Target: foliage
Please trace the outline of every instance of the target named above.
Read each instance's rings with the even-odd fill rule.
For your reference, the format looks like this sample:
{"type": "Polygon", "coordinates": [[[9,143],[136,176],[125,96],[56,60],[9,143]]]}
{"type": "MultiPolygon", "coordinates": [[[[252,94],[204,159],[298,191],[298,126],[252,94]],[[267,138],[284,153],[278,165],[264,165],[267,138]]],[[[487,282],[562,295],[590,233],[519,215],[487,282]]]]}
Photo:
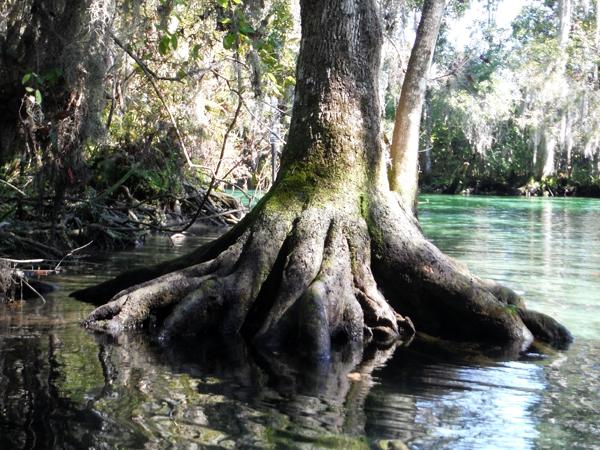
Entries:
{"type": "MultiPolygon", "coordinates": [[[[36,9],[31,0],[22,0],[4,5],[0,23],[0,45],[10,51],[0,53],[0,88],[5,105],[0,107],[3,137],[0,147],[3,198],[0,204],[0,215],[11,227],[25,217],[55,223],[72,205],[65,197],[74,196],[85,202],[110,191],[128,173],[123,186],[137,201],[157,197],[185,197],[202,189],[198,186],[214,177],[221,183],[265,190],[272,182],[270,134],[276,134],[278,142],[284,142],[293,87],[298,28],[297,8],[291,0],[277,0],[264,2],[214,1],[189,2],[177,0],[110,2],[82,0],[68,10],[55,1],[36,9]],[[73,46],[55,47],[40,43],[46,54],[34,64],[34,48],[28,42],[28,36],[60,29],[58,42],[72,42],[73,46]],[[51,205],[38,200],[37,211],[29,211],[36,198],[53,198],[51,205]],[[15,208],[16,198],[26,196],[29,205],[15,208]],[[52,15],[46,14],[46,8],[56,10],[52,15]],[[78,20],[78,28],[67,25],[78,20]]],[[[173,205],[159,203],[154,206],[168,212],[173,205]]]]}
{"type": "MultiPolygon", "coordinates": [[[[489,183],[486,179],[502,183],[511,187],[523,186],[531,176],[543,185],[565,194],[590,194],[590,190],[581,188],[582,177],[575,178],[574,165],[578,167],[577,173],[598,174],[598,104],[597,27],[595,15],[590,3],[577,3],[572,15],[568,41],[561,47],[557,36],[559,32],[558,3],[537,1],[522,10],[513,23],[511,37],[493,24],[479,24],[484,39],[467,47],[463,53],[454,51],[448,42],[442,40],[443,50],[436,53],[438,64],[447,66],[449,76],[438,78],[430,85],[433,122],[432,151],[435,185],[442,189],[452,178],[451,172],[465,161],[470,163],[469,177],[474,191],[489,183]]],[[[589,176],[583,183],[589,187],[589,176]]]]}

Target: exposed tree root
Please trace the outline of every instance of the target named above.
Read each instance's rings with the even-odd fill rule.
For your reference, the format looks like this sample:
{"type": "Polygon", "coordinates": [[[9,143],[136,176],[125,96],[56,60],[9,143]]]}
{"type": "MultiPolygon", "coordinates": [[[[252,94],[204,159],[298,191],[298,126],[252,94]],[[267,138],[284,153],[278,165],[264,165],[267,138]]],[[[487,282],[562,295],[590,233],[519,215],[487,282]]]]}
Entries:
{"type": "Polygon", "coordinates": [[[554,345],[561,345],[571,341],[570,333],[553,319],[525,309],[522,299],[509,289],[471,275],[464,265],[447,257],[425,239],[412,215],[403,211],[393,194],[379,193],[343,206],[314,198],[306,205],[292,200],[287,207],[272,208],[278,199],[276,190],[243,222],[228,234],[182,259],[150,269],[145,269],[72,294],[82,299],[103,293],[111,296],[118,289],[127,288],[115,295],[111,301],[92,312],[84,323],[88,328],[113,332],[157,324],[162,338],[166,339],[181,335],[215,333],[226,335],[243,335],[257,347],[270,350],[287,349],[318,358],[329,357],[333,342],[375,342],[386,345],[420,330],[434,335],[469,340],[491,340],[529,345],[534,336],[554,345]]]}

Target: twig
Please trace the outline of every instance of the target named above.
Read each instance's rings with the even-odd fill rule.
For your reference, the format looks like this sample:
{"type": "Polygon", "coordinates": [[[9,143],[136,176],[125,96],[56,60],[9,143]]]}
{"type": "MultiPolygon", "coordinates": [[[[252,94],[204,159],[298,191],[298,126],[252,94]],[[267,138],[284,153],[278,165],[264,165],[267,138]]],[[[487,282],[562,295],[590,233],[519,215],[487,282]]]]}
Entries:
{"type": "Polygon", "coordinates": [[[4,232],[0,231],[0,237],[18,240],[20,243],[25,244],[44,251],[57,256],[62,256],[62,252],[55,248],[30,239],[21,237],[12,232],[4,232]]]}
{"type": "MultiPolygon", "coordinates": [[[[231,91],[237,94],[240,99],[242,97],[238,91],[231,87],[231,81],[227,78],[216,71],[215,70],[211,70],[212,73],[219,78],[223,79],[227,85],[230,90],[231,91]]],[[[279,136],[279,134],[274,132],[271,128],[267,126],[268,127],[264,127],[279,140],[284,146],[287,142],[279,136]]],[[[255,119],[257,119],[256,115],[249,108],[242,99],[242,103],[243,102],[247,112],[255,119]]]]}
{"type": "Polygon", "coordinates": [[[93,240],[88,243],[82,246],[72,250],[59,261],[54,270],[57,272],[61,264],[65,259],[73,254],[73,253],[82,249],[85,248],[93,243],[93,240]]]}
{"type": "Polygon", "coordinates": [[[404,60],[402,54],[391,37],[386,34],[384,34],[388,39],[389,41],[396,51],[397,52],[400,59],[401,64],[401,68],[406,66],[405,65],[404,60]]]}
{"type": "Polygon", "coordinates": [[[107,119],[106,128],[108,131],[110,128],[111,122],[115,107],[116,102],[117,92],[119,77],[119,71],[114,71],[116,72],[114,76],[113,85],[112,99],[109,114],[107,119]]]}
{"type": "Polygon", "coordinates": [[[465,57],[461,63],[451,70],[444,74],[429,80],[427,81],[433,81],[451,76],[451,75],[455,75],[470,59],[473,52],[470,53],[465,57]]]}
{"type": "Polygon", "coordinates": [[[27,194],[26,194],[22,191],[16,187],[9,183],[3,180],[0,180],[0,183],[2,183],[6,185],[15,190],[24,196],[27,197],[27,194]]]}
{"type": "Polygon", "coordinates": [[[142,60],[138,57],[113,34],[111,32],[111,36],[115,43],[125,51],[129,56],[133,58],[143,71],[148,79],[166,110],[168,114],[181,146],[188,165],[193,168],[200,168],[205,169],[205,167],[193,163],[190,157],[184,141],[178,127],[177,122],[161,92],[153,79],[158,78],[156,74],[151,71],[142,60]]]}
{"type": "Polygon", "coordinates": [[[218,163],[208,188],[204,197],[196,213],[188,225],[178,232],[187,231],[198,217],[208,198],[213,188],[215,187],[218,173],[223,160],[227,142],[228,137],[236,122],[242,107],[244,103],[242,97],[240,93],[234,90],[238,96],[238,105],[233,119],[224,137],[221,152],[218,163]]]}
{"type": "MultiPolygon", "coordinates": [[[[44,304],[46,303],[46,301],[44,297],[35,289],[29,284],[25,278],[21,278],[20,281],[26,285],[37,295],[41,298],[44,304]]],[[[22,288],[21,291],[22,293],[22,288]]]]}
{"type": "Polygon", "coordinates": [[[22,260],[16,260],[12,259],[0,258],[0,261],[4,261],[16,264],[31,264],[40,263],[45,261],[44,259],[40,259],[22,260]]]}

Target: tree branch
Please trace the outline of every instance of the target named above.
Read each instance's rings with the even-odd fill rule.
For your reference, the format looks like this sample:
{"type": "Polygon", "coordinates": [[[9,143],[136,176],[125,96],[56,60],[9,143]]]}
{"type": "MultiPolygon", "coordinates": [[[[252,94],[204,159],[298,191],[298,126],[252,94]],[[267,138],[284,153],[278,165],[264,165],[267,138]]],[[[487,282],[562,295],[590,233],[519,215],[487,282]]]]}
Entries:
{"type": "Polygon", "coordinates": [[[175,118],[170,109],[164,97],[153,79],[158,78],[156,74],[149,69],[139,57],[129,50],[129,48],[122,43],[115,35],[111,33],[111,36],[115,43],[125,51],[129,56],[133,58],[140,67],[148,79],[165,108],[170,118],[170,119],[178,138],[188,165],[193,168],[200,168],[205,169],[205,167],[200,165],[194,164],[191,159],[188,151],[186,147],[175,118]]]}

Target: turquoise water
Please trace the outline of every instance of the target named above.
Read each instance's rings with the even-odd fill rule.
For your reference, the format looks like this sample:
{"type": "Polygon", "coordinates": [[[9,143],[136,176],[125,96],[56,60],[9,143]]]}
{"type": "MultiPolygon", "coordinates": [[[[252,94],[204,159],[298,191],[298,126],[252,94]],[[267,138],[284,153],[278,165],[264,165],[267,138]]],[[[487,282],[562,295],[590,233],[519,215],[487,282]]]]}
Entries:
{"type": "Polygon", "coordinates": [[[440,249],[466,262],[477,275],[498,279],[521,293],[529,307],[551,314],[570,328],[576,339],[568,351],[536,348],[510,359],[500,351],[466,354],[416,341],[407,347],[368,350],[362,362],[343,354],[334,354],[332,361],[317,367],[300,366],[272,355],[257,354],[241,341],[180,343],[166,348],[144,334],[126,334],[116,337],[88,333],[78,325],[94,306],[68,298],[68,293],[82,286],[96,283],[128,268],[179,255],[221,233],[223,229],[198,228],[183,246],[175,247],[167,236],[152,236],[139,249],[111,254],[91,253],[84,260],[100,264],[69,271],[47,280],[60,286],[60,290],[46,296],[45,303],[36,298],[0,309],[0,449],[80,449],[365,448],[401,448],[401,443],[412,449],[529,449],[600,448],[600,340],[599,333],[600,249],[600,201],[585,199],[527,199],[521,198],[423,196],[420,214],[423,231],[440,249]]]}
{"type": "Polygon", "coordinates": [[[494,279],[510,287],[522,295],[528,307],[542,311],[556,318],[567,326],[576,337],[600,339],[600,199],[552,198],[424,196],[419,210],[422,228],[427,237],[446,253],[466,263],[472,271],[480,276],[494,279]]]}

